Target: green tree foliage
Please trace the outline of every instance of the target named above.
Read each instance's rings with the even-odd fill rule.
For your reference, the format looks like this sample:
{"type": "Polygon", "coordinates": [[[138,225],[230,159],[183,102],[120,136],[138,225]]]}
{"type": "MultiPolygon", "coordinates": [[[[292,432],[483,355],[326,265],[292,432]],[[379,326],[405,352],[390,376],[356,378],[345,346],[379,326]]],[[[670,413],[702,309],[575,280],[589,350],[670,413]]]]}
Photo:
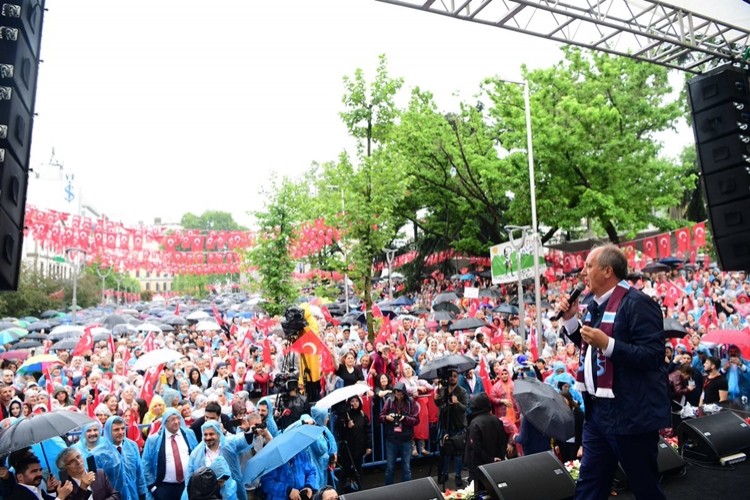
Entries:
{"type": "MultiPolygon", "coordinates": [[[[632,233],[651,224],[662,229],[670,227],[675,223],[664,215],[667,209],[679,204],[681,195],[694,179],[684,175],[683,167],[658,157],[661,145],[654,138],[654,133],[671,128],[684,110],[679,102],[668,99],[672,90],[668,83],[667,69],[626,58],[565,47],[565,59],[551,68],[523,72],[530,85],[538,214],[539,224],[568,230],[578,228],[582,219],[588,219],[595,229],[605,232],[611,241],[617,242],[619,233],[632,233]]],[[[491,104],[489,111],[502,145],[508,151],[525,151],[511,154],[510,159],[519,156],[515,198],[508,216],[521,225],[530,222],[529,183],[520,182],[524,175],[526,140],[525,117],[521,86],[490,78],[482,87],[491,104]]]]}
{"type": "Polygon", "coordinates": [[[233,230],[246,230],[246,228],[240,225],[233,219],[232,215],[228,212],[210,210],[204,212],[198,216],[191,213],[185,213],[181,219],[181,226],[185,229],[197,229],[207,231],[212,230],[216,231],[233,230]]]}
{"type": "MultiPolygon", "coordinates": [[[[352,245],[348,256],[351,263],[351,278],[357,282],[369,312],[372,305],[371,284],[373,276],[372,266],[375,259],[383,255],[383,251],[392,241],[404,220],[394,211],[403,198],[407,182],[404,172],[403,159],[393,145],[392,134],[400,113],[394,102],[394,98],[403,85],[403,80],[389,77],[386,56],[380,56],[375,76],[369,85],[362,69],[357,69],[352,76],[344,76],[345,93],[343,97],[344,109],[340,114],[351,136],[355,138],[357,146],[356,158],[352,159],[348,154],[342,153],[337,163],[324,173],[324,178],[344,188],[346,211],[341,219],[346,230],[345,237],[352,245]]],[[[367,317],[368,331],[373,335],[372,317],[368,312],[367,317]]]]}
{"type": "Polygon", "coordinates": [[[53,298],[56,293],[64,289],[65,284],[61,281],[44,277],[30,266],[24,265],[21,270],[18,289],[10,292],[0,292],[0,315],[13,317],[36,316],[48,309],[60,310],[63,306],[63,300],[53,298]]]}
{"type": "Polygon", "coordinates": [[[298,293],[293,282],[292,275],[295,265],[289,254],[289,247],[293,237],[293,232],[300,219],[301,207],[305,205],[308,194],[300,185],[284,178],[279,185],[275,181],[270,191],[264,194],[266,201],[264,210],[256,212],[255,216],[259,227],[256,239],[256,244],[248,253],[250,263],[255,266],[260,277],[260,286],[263,296],[267,301],[263,307],[272,315],[281,314],[285,308],[293,303],[298,293]]]}

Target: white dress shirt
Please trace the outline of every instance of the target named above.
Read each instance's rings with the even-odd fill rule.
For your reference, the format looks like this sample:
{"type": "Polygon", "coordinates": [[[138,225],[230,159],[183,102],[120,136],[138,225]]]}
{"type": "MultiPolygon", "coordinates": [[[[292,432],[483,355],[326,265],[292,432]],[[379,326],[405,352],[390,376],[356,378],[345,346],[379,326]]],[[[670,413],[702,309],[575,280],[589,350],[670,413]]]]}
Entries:
{"type": "Polygon", "coordinates": [[[176,436],[176,441],[180,455],[183,472],[183,477],[187,480],[185,473],[187,469],[189,457],[189,451],[188,446],[181,432],[178,432],[174,434],[166,432],[164,437],[165,441],[165,455],[166,461],[165,474],[163,482],[170,483],[177,483],[177,479],[175,469],[175,462],[172,450],[172,435],[176,436]]]}

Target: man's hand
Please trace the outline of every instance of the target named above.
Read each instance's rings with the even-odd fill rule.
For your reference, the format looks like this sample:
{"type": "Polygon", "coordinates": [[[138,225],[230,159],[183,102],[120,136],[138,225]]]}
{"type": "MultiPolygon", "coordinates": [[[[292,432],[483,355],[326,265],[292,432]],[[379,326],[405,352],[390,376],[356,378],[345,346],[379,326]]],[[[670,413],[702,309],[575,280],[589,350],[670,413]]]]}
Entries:
{"type": "Polygon", "coordinates": [[[372,449],[371,448],[367,448],[365,452],[365,455],[370,455],[372,453],[372,449]]]}
{"type": "Polygon", "coordinates": [[[291,491],[289,494],[289,500],[301,500],[300,491],[294,488],[293,487],[291,491]]]}
{"type": "Polygon", "coordinates": [[[568,296],[563,296],[558,299],[558,311],[563,311],[562,321],[566,321],[572,318],[577,314],[578,308],[578,298],[571,304],[568,300],[568,296]]]}
{"type": "Polygon", "coordinates": [[[57,490],[60,485],[60,482],[52,475],[50,475],[47,481],[47,491],[49,492],[53,492],[57,490]]]}
{"type": "Polygon", "coordinates": [[[95,480],[95,473],[93,472],[87,472],[82,476],[80,485],[82,489],[87,489],[95,480]]]}
{"type": "Polygon", "coordinates": [[[601,350],[605,350],[608,347],[609,337],[606,333],[599,329],[588,326],[583,326],[581,329],[581,333],[583,340],[593,347],[601,350]]]}
{"type": "Polygon", "coordinates": [[[63,500],[71,494],[73,490],[73,486],[71,481],[67,480],[62,486],[58,487],[57,492],[57,497],[59,500],[63,500]]]}
{"type": "Polygon", "coordinates": [[[309,488],[305,488],[301,491],[306,493],[306,497],[311,499],[313,495],[311,488],[307,487],[309,488]]]}

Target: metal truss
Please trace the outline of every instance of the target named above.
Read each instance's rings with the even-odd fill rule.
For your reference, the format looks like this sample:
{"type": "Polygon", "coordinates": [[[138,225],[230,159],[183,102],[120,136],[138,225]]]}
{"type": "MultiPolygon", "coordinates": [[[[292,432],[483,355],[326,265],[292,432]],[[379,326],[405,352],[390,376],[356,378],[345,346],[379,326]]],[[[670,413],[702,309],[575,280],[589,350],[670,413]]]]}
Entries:
{"type": "MultiPolygon", "coordinates": [[[[387,3],[493,26],[587,48],[625,56],[697,74],[707,71],[725,63],[742,61],[750,42],[750,30],[654,0],[401,0],[377,0],[387,3]]],[[[738,9],[749,8],[738,0],[738,9]]]]}

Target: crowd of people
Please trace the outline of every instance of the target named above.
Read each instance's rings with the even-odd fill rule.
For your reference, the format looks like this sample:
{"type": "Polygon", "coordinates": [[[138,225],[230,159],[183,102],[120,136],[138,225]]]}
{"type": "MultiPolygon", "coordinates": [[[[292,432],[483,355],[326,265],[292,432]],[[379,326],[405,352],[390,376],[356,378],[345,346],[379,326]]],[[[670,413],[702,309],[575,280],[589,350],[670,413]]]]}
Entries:
{"type": "MultiPolygon", "coordinates": [[[[257,318],[228,320],[226,329],[218,333],[198,331],[192,323],[170,333],[141,333],[100,342],[80,356],[63,349],[54,352],[60,360],[45,373],[18,373],[18,360],[3,359],[0,398],[3,429],[54,410],[87,412],[96,419],[76,436],[67,436],[14,452],[0,468],[0,495],[15,499],[45,499],[54,491],[59,499],[93,496],[98,500],[162,500],[216,498],[246,500],[249,491],[254,498],[285,499],[335,498],[337,493],[361,489],[364,465],[385,462],[384,484],[394,483],[399,463],[402,482],[411,479],[411,459],[439,453],[439,483],[460,487],[476,478],[480,464],[551,450],[565,461],[582,457],[583,414],[591,402],[578,370],[585,353],[569,322],[581,316],[578,309],[554,320],[578,278],[573,276],[543,284],[544,306],[541,312],[527,306],[525,317],[498,311],[497,305],[514,300],[517,290],[504,284],[478,299],[456,299],[459,312],[452,320],[431,321],[433,301],[440,292],[459,291],[465,286],[489,288],[484,281],[431,280],[410,297],[414,305],[396,311],[386,330],[378,319],[379,331],[369,335],[361,324],[340,324],[315,306],[304,306],[316,324],[311,329],[329,349],[335,363],[326,370],[318,357],[292,350],[294,341],[257,318]],[[514,383],[520,378],[536,378],[556,388],[576,415],[576,434],[568,441],[551,440],[527,421],[514,398],[514,383]],[[253,458],[282,434],[303,425],[321,426],[326,431],[285,465],[257,477],[253,458]],[[131,369],[150,343],[178,351],[183,357],[164,366],[152,391],[148,374],[131,369]],[[461,353],[478,362],[473,370],[446,369],[431,379],[419,378],[435,359],[461,353]],[[330,409],[314,405],[319,399],[345,386],[366,385],[360,395],[345,399],[330,409]],[[453,321],[470,317],[485,322],[486,326],[464,330],[452,329],[453,321]],[[536,332],[536,314],[541,315],[543,331],[536,332]],[[523,322],[527,335],[518,334],[523,322]],[[42,485],[42,471],[50,478],[42,485]]],[[[669,272],[628,277],[628,284],[661,308],[660,318],[674,318],[686,332],[663,345],[663,360],[675,426],[682,408],[750,397],[750,364],[739,346],[705,345],[701,338],[714,329],[750,330],[750,281],[745,274],[678,267],[669,272]]]]}

